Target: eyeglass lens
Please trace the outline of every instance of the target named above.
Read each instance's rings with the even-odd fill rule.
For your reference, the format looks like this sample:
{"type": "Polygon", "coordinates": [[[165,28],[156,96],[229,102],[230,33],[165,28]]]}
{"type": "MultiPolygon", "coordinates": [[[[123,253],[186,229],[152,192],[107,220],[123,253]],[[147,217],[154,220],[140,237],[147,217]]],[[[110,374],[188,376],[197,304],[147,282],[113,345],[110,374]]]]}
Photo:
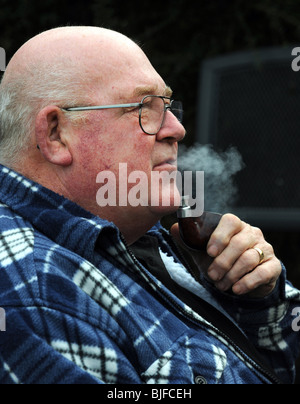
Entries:
{"type": "Polygon", "coordinates": [[[171,111],[177,118],[181,123],[182,119],[183,113],[182,107],[182,103],[178,101],[172,101],[170,105],[162,98],[154,96],[148,96],[144,98],[140,116],[140,123],[143,129],[147,134],[154,135],[158,133],[161,128],[163,124],[165,115],[165,111],[169,108],[171,111]]]}

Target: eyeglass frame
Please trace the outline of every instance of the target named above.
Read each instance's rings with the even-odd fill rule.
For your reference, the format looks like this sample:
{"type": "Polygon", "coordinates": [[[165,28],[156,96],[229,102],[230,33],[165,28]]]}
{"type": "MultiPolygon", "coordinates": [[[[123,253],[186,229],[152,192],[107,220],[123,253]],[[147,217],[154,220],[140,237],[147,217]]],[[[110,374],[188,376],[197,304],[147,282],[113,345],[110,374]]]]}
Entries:
{"type": "Polygon", "coordinates": [[[179,119],[172,110],[172,105],[174,101],[181,103],[181,111],[183,114],[183,110],[181,101],[176,101],[170,97],[165,96],[151,95],[145,95],[141,101],[142,102],[136,103],[118,104],[102,106],[68,107],[60,108],[63,110],[69,112],[80,111],[99,110],[119,108],[126,108],[139,107],[139,124],[143,132],[148,135],[155,136],[160,131],[164,124],[166,111],[169,109],[178,120],[181,124],[183,118],[179,119]],[[142,118],[142,111],[143,105],[144,100],[149,97],[155,98],[159,98],[164,101],[165,99],[170,100],[170,104],[164,103],[164,109],[163,113],[164,113],[162,121],[160,126],[156,133],[149,133],[144,130],[141,120],[142,118]]]}

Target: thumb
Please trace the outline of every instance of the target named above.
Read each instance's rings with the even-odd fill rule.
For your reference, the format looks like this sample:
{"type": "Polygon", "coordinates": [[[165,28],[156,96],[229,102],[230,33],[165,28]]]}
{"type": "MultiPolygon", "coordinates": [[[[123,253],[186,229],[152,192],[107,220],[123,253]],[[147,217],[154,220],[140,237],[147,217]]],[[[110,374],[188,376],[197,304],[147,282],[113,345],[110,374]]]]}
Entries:
{"type": "Polygon", "coordinates": [[[184,245],[180,236],[179,226],[178,223],[176,223],[171,227],[170,232],[170,233],[175,240],[177,242],[181,245],[184,246],[184,245]]]}

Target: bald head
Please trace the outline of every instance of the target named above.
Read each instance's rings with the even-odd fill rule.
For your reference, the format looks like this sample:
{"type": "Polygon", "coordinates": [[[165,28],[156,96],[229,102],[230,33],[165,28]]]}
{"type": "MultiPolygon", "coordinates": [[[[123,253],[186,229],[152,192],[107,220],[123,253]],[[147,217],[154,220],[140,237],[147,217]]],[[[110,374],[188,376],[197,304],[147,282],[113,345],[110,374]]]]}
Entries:
{"type": "MultiPolygon", "coordinates": [[[[4,74],[0,89],[0,112],[1,116],[0,129],[0,162],[7,164],[20,155],[20,150],[24,151],[27,145],[31,148],[30,139],[34,130],[33,122],[39,110],[47,105],[52,104],[63,106],[90,105],[96,102],[105,102],[106,97],[103,91],[103,85],[117,88],[120,75],[120,66],[126,64],[129,68],[133,61],[152,68],[147,58],[140,48],[131,40],[120,33],[99,27],[62,27],[43,32],[28,41],[18,50],[9,63],[4,74]]],[[[129,70],[129,75],[134,73],[129,70]]]]}
{"type": "Polygon", "coordinates": [[[18,50],[11,60],[7,67],[5,75],[5,79],[9,80],[16,74],[27,73],[30,77],[30,72],[40,69],[46,74],[63,66],[67,70],[76,69],[76,73],[89,73],[94,64],[97,64],[98,68],[103,64],[109,62],[110,57],[121,52],[120,57],[125,54],[132,51],[137,52],[141,50],[133,41],[121,34],[107,29],[95,27],[63,27],[50,30],[42,33],[29,40],[18,50]]]}
{"type": "Polygon", "coordinates": [[[89,89],[89,97],[102,81],[107,82],[108,78],[113,78],[121,63],[130,63],[131,58],[141,58],[143,63],[148,59],[136,44],[128,38],[121,34],[107,29],[95,27],[63,27],[47,31],[29,40],[15,54],[8,65],[3,80],[3,85],[8,85],[17,80],[28,88],[34,89],[45,88],[45,84],[51,89],[52,82],[58,79],[73,86],[79,86],[76,92],[86,94],[86,90],[81,92],[83,86],[89,89]]]}

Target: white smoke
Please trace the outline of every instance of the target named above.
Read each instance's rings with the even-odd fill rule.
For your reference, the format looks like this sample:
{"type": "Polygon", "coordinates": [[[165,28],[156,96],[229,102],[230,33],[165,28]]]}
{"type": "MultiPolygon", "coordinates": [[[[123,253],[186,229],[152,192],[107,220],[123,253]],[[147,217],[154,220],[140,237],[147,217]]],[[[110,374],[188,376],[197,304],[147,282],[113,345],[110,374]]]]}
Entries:
{"type": "Polygon", "coordinates": [[[240,154],[236,148],[232,147],[224,152],[216,152],[211,145],[204,145],[196,144],[189,148],[182,145],[179,147],[178,168],[180,172],[189,171],[204,171],[205,179],[205,210],[213,211],[223,213],[227,213],[237,200],[238,190],[235,180],[235,175],[245,167],[245,165],[240,154]]]}

